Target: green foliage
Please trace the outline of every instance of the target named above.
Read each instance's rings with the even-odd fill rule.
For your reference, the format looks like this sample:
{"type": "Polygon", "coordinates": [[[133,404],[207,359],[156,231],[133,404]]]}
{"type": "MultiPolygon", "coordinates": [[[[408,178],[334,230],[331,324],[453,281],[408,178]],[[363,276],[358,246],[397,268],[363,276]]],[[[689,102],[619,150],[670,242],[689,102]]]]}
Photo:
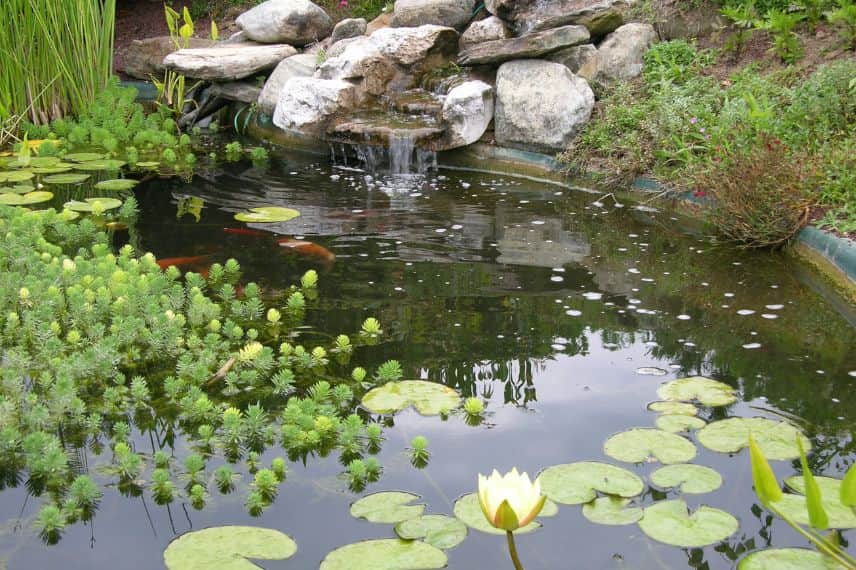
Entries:
{"type": "Polygon", "coordinates": [[[644,56],[643,76],[647,84],[654,84],[666,82],[684,83],[714,61],[713,52],[709,50],[698,51],[693,43],[682,40],[675,40],[654,45],[644,56]]]}
{"type": "Polygon", "coordinates": [[[838,7],[834,10],[827,13],[827,19],[840,30],[839,32],[851,50],[856,50],[856,3],[852,0],[838,0],[838,7]]]}
{"type": "Polygon", "coordinates": [[[420,468],[424,467],[427,465],[430,458],[430,453],[428,449],[428,440],[423,436],[416,436],[411,440],[410,453],[411,464],[415,467],[420,468]]]}
{"type": "Polygon", "coordinates": [[[773,35],[773,49],[783,62],[791,64],[802,56],[803,50],[798,36],[794,31],[798,23],[805,18],[805,14],[771,10],[766,15],[760,27],[773,35]]]}

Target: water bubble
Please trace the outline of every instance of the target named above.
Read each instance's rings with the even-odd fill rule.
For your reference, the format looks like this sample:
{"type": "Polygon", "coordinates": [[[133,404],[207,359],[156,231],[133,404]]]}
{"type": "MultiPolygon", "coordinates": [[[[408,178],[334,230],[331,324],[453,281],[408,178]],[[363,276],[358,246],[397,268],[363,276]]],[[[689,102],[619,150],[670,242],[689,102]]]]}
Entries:
{"type": "Polygon", "coordinates": [[[544,225],[545,223],[545,221],[541,220],[536,220],[532,221],[533,226],[534,225],[544,225]]]}
{"type": "Polygon", "coordinates": [[[765,305],[765,308],[769,310],[780,310],[784,308],[784,305],[780,304],[767,304],[769,305],[765,305]]]}
{"type": "Polygon", "coordinates": [[[679,320],[690,320],[691,318],[691,316],[686,314],[680,314],[675,317],[679,320]]]}
{"type": "MultiPolygon", "coordinates": [[[[566,311],[565,310],[565,314],[569,316],[576,317],[581,316],[582,312],[578,310],[570,309],[566,311]]],[[[856,376],[856,372],[852,375],[856,376]]]]}
{"type": "Polygon", "coordinates": [[[779,318],[777,317],[779,316],[775,314],[763,313],[765,314],[761,314],[761,317],[765,319],[771,320],[779,318]]]}
{"type": "Polygon", "coordinates": [[[582,295],[585,299],[590,300],[599,300],[602,298],[602,294],[598,292],[587,292],[582,295]]]}
{"type": "Polygon", "coordinates": [[[737,311],[737,315],[746,316],[751,315],[755,313],[755,311],[750,309],[741,309],[737,311]]]}
{"type": "Polygon", "coordinates": [[[436,232],[434,233],[439,233],[441,234],[446,232],[447,230],[444,228],[438,228],[434,230],[436,232]]]}
{"type": "Polygon", "coordinates": [[[637,269],[635,268],[631,268],[626,271],[629,273],[634,274],[638,274],[641,272],[637,269]]]}
{"type": "Polygon", "coordinates": [[[754,342],[756,343],[748,343],[741,346],[745,349],[756,349],[761,347],[762,346],[760,343],[754,342]]]}

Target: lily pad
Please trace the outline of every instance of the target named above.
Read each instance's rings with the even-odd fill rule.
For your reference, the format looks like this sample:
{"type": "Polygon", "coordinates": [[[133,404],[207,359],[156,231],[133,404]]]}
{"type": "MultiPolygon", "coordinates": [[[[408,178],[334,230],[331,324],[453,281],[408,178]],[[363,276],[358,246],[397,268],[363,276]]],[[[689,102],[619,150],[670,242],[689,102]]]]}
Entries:
{"type": "Polygon", "coordinates": [[[156,161],[146,161],[142,162],[138,162],[134,165],[139,168],[149,169],[153,169],[159,167],[160,163],[156,161]]]}
{"type": "Polygon", "coordinates": [[[400,538],[408,540],[422,539],[427,543],[440,549],[447,550],[455,547],[466,539],[468,532],[467,526],[463,522],[456,518],[443,515],[425,515],[400,522],[395,527],[395,532],[400,538]]]}
{"type": "MultiPolygon", "coordinates": [[[[829,528],[845,529],[856,528],[856,511],[841,503],[840,496],[841,480],[828,477],[814,476],[821,493],[821,500],[829,521],[829,528]]],[[[805,491],[804,480],[802,476],[794,476],[785,480],[786,486],[800,495],[786,494],[774,504],[777,508],[797,522],[805,525],[809,525],[809,516],[804,495],[805,491]]]]}
{"type": "Polygon", "coordinates": [[[696,456],[696,449],[694,444],[685,438],[663,430],[651,428],[635,428],[614,435],[607,440],[604,445],[604,452],[609,456],[617,460],[632,463],[659,461],[665,464],[682,463],[691,461],[696,456]]]}
{"type": "Polygon", "coordinates": [[[63,206],[67,209],[78,212],[87,212],[100,211],[102,212],[114,209],[119,207],[123,204],[120,200],[113,198],[88,198],[83,201],[69,201],[63,206]]]}
{"type": "Polygon", "coordinates": [[[58,174],[47,176],[41,180],[48,184],[77,184],[87,180],[90,176],[90,175],[78,173],[64,173],[62,174],[58,174]]]}
{"type": "Polygon", "coordinates": [[[626,508],[632,501],[628,499],[614,497],[599,497],[593,501],[584,505],[581,511],[587,520],[597,524],[616,526],[633,524],[639,521],[643,515],[643,509],[636,507],[626,508]]]}
{"type": "Polygon", "coordinates": [[[738,520],[727,512],[703,505],[692,514],[683,500],[671,500],[657,503],[644,509],[644,514],[639,523],[641,530],[648,536],[663,543],[686,548],[698,548],[721,542],[736,532],[740,526],[738,520]]]}
{"type": "Polygon", "coordinates": [[[325,557],[320,566],[320,570],[352,570],[364,568],[375,570],[430,570],[443,568],[447,565],[448,559],[445,553],[436,547],[420,541],[415,541],[395,539],[379,539],[377,540],[368,540],[343,546],[331,552],[325,557]]]}
{"type": "Polygon", "coordinates": [[[648,406],[648,410],[659,413],[674,415],[679,415],[696,416],[699,410],[696,406],[690,403],[673,401],[657,401],[649,404],[648,406]]]}
{"type": "Polygon", "coordinates": [[[51,175],[55,174],[66,173],[72,170],[72,166],[52,166],[50,167],[42,167],[32,168],[31,170],[34,174],[45,175],[51,175]]]}
{"type": "Polygon", "coordinates": [[[402,410],[412,405],[420,413],[424,415],[436,415],[444,411],[450,411],[458,407],[460,403],[460,395],[453,389],[439,383],[417,380],[406,380],[404,381],[390,382],[382,386],[374,388],[364,395],[362,401],[363,406],[371,412],[378,414],[387,414],[402,410]]]}
{"type": "Polygon", "coordinates": [[[374,523],[394,524],[418,517],[424,512],[425,504],[410,505],[408,504],[421,498],[416,495],[404,492],[378,492],[359,499],[351,505],[350,514],[356,518],[362,518],[374,523]]]}
{"type": "Polygon", "coordinates": [[[9,187],[0,187],[0,193],[26,194],[35,190],[35,188],[31,183],[26,182],[9,187]]]}
{"type": "Polygon", "coordinates": [[[74,153],[66,154],[63,158],[70,161],[75,162],[88,162],[102,159],[104,158],[104,154],[88,152],[80,152],[78,153],[74,153]]]}
{"type": "Polygon", "coordinates": [[[98,159],[100,160],[95,160],[78,163],[73,167],[77,170],[86,171],[115,171],[120,169],[127,164],[126,162],[114,159],[98,159]]]}
{"type": "Polygon", "coordinates": [[[696,430],[703,428],[707,424],[704,420],[692,416],[676,414],[666,414],[658,417],[655,421],[655,425],[659,429],[673,433],[696,430]]]}
{"type": "Polygon", "coordinates": [[[0,183],[11,183],[22,182],[33,179],[34,175],[30,170],[18,170],[14,171],[0,172],[0,183]]]}
{"type": "Polygon", "coordinates": [[[30,160],[29,166],[33,168],[45,168],[57,166],[61,163],[61,159],[59,157],[51,156],[46,156],[44,157],[32,157],[30,160]]]}
{"type": "Polygon", "coordinates": [[[115,179],[111,180],[106,180],[99,182],[94,187],[99,190],[112,191],[123,191],[132,189],[139,184],[139,181],[131,179],[115,179]]]}
{"type": "Polygon", "coordinates": [[[249,212],[244,212],[236,214],[233,218],[239,221],[250,223],[264,223],[285,222],[300,216],[300,214],[297,210],[281,207],[270,206],[268,207],[261,207],[251,208],[249,212]]]}
{"type": "Polygon", "coordinates": [[[0,194],[0,204],[9,205],[31,205],[46,202],[52,200],[54,196],[53,193],[45,191],[36,191],[21,195],[12,193],[6,193],[0,194]]]}
{"type": "Polygon", "coordinates": [[[213,568],[220,570],[251,570],[261,568],[247,559],[282,560],[292,557],[297,550],[297,545],[289,536],[276,530],[249,526],[222,526],[187,533],[172,541],[164,552],[164,563],[169,570],[209,570],[213,568]]]}
{"type": "MultiPolygon", "coordinates": [[[[481,508],[478,497],[476,493],[472,493],[463,496],[456,501],[454,505],[453,512],[455,516],[469,527],[485,533],[497,535],[506,535],[505,531],[496,528],[491,525],[486,518],[481,508]]],[[[536,530],[542,526],[538,521],[533,521],[528,524],[514,531],[515,534],[525,534],[536,530]]]]}
{"type": "Polygon", "coordinates": [[[698,376],[674,380],[661,385],[657,393],[661,399],[675,401],[697,401],[706,406],[713,407],[725,406],[737,402],[737,395],[736,390],[727,384],[708,378],[698,376]]]}
{"type": "Polygon", "coordinates": [[[601,462],[584,461],[547,467],[539,476],[542,492],[550,499],[558,503],[572,505],[588,503],[597,497],[597,492],[627,498],[639,495],[644,491],[644,483],[637,475],[621,467],[601,462]]]}
{"type": "Polygon", "coordinates": [[[738,563],[737,570],[844,570],[844,568],[828,557],[816,551],[802,548],[783,548],[781,549],[771,549],[755,552],[745,557],[738,563]]]}
{"type": "Polygon", "coordinates": [[[761,418],[728,418],[728,419],[712,422],[697,433],[698,441],[707,448],[721,453],[735,453],[748,446],[750,431],[760,448],[768,460],[789,460],[799,457],[799,450],[795,440],[797,436],[801,437],[803,445],[807,452],[811,447],[811,443],[796,427],[789,423],[761,418]]]}
{"type": "Polygon", "coordinates": [[[722,483],[722,477],[718,472],[706,466],[691,464],[678,464],[661,467],[651,474],[651,482],[661,488],[668,488],[677,487],[682,493],[693,494],[700,494],[712,492],[721,487],[722,483]]]}

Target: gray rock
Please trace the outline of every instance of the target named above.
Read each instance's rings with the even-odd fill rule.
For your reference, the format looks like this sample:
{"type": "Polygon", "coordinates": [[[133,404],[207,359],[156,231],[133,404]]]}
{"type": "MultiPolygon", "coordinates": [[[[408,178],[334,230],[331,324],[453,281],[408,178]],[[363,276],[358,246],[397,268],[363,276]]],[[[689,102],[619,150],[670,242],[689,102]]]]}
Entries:
{"type": "Polygon", "coordinates": [[[222,82],[239,80],[273,68],[285,58],[296,54],[296,49],[289,45],[234,44],[209,48],[183,49],[166,56],[163,66],[188,77],[210,81],[222,82]]]}
{"type": "Polygon", "coordinates": [[[398,64],[404,66],[412,66],[418,63],[423,66],[432,64],[432,56],[451,57],[457,50],[458,33],[450,27],[431,25],[424,25],[419,27],[405,28],[395,28],[391,27],[379,29],[370,36],[371,41],[377,46],[381,53],[398,64]]]}
{"type": "Polygon", "coordinates": [[[530,58],[537,58],[560,49],[588,42],[590,37],[587,29],[583,26],[577,26],[571,25],[529,34],[516,38],[491,41],[473,45],[466,48],[459,54],[459,63],[463,65],[475,65],[491,63],[498,63],[515,59],[530,58]]]}
{"type": "Polygon", "coordinates": [[[509,20],[515,10],[531,4],[532,0],[485,0],[485,6],[488,12],[505,20],[509,20]]]}
{"type": "Polygon", "coordinates": [[[274,124],[287,131],[297,131],[304,134],[320,136],[335,117],[355,107],[358,103],[355,85],[343,80],[325,80],[312,77],[293,77],[285,85],[281,92],[273,117],[274,124]]]}
{"type": "Polygon", "coordinates": [[[722,15],[719,10],[719,6],[704,3],[689,10],[684,0],[653,0],[651,6],[655,21],[654,25],[661,39],[665,40],[695,38],[708,34],[727,25],[728,21],[722,15]]]}
{"type": "Polygon", "coordinates": [[[395,0],[392,27],[415,27],[427,24],[432,24],[457,28],[463,28],[471,19],[476,0],[395,0]]]}
{"type": "Polygon", "coordinates": [[[334,43],[344,39],[353,38],[365,35],[367,27],[367,21],[362,18],[350,18],[341,21],[334,27],[331,38],[331,42],[334,43]]]}
{"type": "Polygon", "coordinates": [[[250,104],[258,101],[262,89],[254,84],[246,82],[231,82],[229,83],[215,83],[210,88],[210,92],[211,96],[238,102],[250,104]]]}
{"type": "Polygon", "coordinates": [[[498,68],[496,89],[495,134],[498,143],[527,150],[556,151],[565,149],[590,118],[595,102],[594,95],[586,80],[573,74],[566,66],[557,63],[537,60],[520,60],[505,63],[498,68]]]}
{"type": "MultiPolygon", "coordinates": [[[[132,77],[145,80],[149,80],[153,76],[160,77],[165,69],[163,63],[165,57],[177,50],[174,42],[170,36],[162,36],[138,40],[134,40],[126,49],[123,55],[123,72],[132,77]]],[[[190,38],[188,48],[200,48],[212,46],[214,42],[204,39],[190,38]]]]}
{"type": "Polygon", "coordinates": [[[468,81],[452,89],[447,95],[443,105],[441,116],[446,129],[442,149],[445,150],[468,145],[478,141],[484,134],[493,118],[494,110],[494,100],[493,87],[481,81],[468,81]]]}
{"type": "Polygon", "coordinates": [[[571,24],[585,25],[589,30],[592,37],[601,37],[614,30],[623,23],[622,11],[634,0],[552,0],[548,2],[535,2],[517,6],[510,18],[517,32],[524,33],[548,29],[571,24]]]}
{"type": "Polygon", "coordinates": [[[472,23],[461,36],[459,40],[459,45],[462,49],[470,45],[491,41],[505,39],[511,37],[511,32],[500,18],[494,16],[489,17],[472,23]]]}
{"type": "Polygon", "coordinates": [[[259,96],[258,101],[259,108],[265,113],[272,114],[280,97],[281,92],[288,80],[294,77],[310,77],[315,73],[317,57],[313,54],[298,54],[287,58],[280,62],[265,83],[259,96]]]}
{"type": "Polygon", "coordinates": [[[597,63],[597,69],[594,81],[603,84],[631,79],[640,75],[642,71],[644,54],[659,39],[652,25],[639,23],[630,23],[622,26],[612,33],[598,46],[597,63]]]}
{"type": "Polygon", "coordinates": [[[322,63],[317,72],[316,77],[328,80],[334,79],[359,81],[361,95],[367,94],[377,96],[385,92],[387,84],[397,75],[397,69],[393,64],[368,37],[361,37],[347,45],[341,55],[328,59],[322,63]]]}
{"type": "Polygon", "coordinates": [[[303,46],[327,37],[333,28],[333,22],[323,9],[308,0],[268,0],[241,14],[235,21],[251,40],[266,43],[285,43],[297,46],[303,46]]]}
{"type": "Polygon", "coordinates": [[[592,44],[584,44],[563,49],[548,55],[546,59],[566,66],[574,73],[590,80],[595,75],[597,68],[597,48],[592,44]]]}
{"type": "Polygon", "coordinates": [[[325,57],[324,60],[340,56],[350,44],[360,40],[360,37],[356,37],[354,38],[347,38],[336,42],[331,45],[324,53],[325,57]]]}

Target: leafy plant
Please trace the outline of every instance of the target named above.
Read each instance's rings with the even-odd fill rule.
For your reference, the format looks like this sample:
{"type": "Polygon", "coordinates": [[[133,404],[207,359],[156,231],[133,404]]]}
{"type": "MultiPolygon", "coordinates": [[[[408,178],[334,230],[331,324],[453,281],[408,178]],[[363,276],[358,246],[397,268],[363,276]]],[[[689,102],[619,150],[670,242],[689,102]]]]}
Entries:
{"type": "Polygon", "coordinates": [[[754,30],[761,24],[756,7],[755,2],[751,1],[740,3],[727,5],[721,9],[721,14],[731,22],[733,31],[726,42],[725,46],[726,50],[732,52],[735,56],[739,56],[744,49],[754,30]]]}
{"type": "Polygon", "coordinates": [[[411,464],[415,467],[420,468],[426,467],[430,458],[430,453],[428,450],[428,440],[423,436],[416,436],[411,440],[410,453],[411,464]]]}
{"type": "Polygon", "coordinates": [[[805,14],[775,10],[770,10],[759,27],[771,33],[773,37],[774,44],[773,49],[784,63],[793,63],[802,55],[803,51],[799,38],[794,31],[798,23],[805,18],[805,14]]]}
{"type": "Polygon", "coordinates": [[[845,41],[851,50],[856,50],[856,3],[852,0],[838,0],[838,8],[827,13],[826,16],[829,22],[837,27],[841,36],[845,41]]]}
{"type": "MultiPolygon", "coordinates": [[[[157,101],[176,115],[182,114],[187,104],[192,102],[192,98],[187,97],[188,93],[194,90],[198,83],[188,89],[186,77],[172,70],[165,70],[163,80],[152,79],[158,94],[157,101]]],[[[189,47],[189,42],[194,34],[194,24],[189,9],[185,6],[180,14],[168,5],[164,4],[165,17],[170,36],[176,49],[185,49],[189,47]]]]}

